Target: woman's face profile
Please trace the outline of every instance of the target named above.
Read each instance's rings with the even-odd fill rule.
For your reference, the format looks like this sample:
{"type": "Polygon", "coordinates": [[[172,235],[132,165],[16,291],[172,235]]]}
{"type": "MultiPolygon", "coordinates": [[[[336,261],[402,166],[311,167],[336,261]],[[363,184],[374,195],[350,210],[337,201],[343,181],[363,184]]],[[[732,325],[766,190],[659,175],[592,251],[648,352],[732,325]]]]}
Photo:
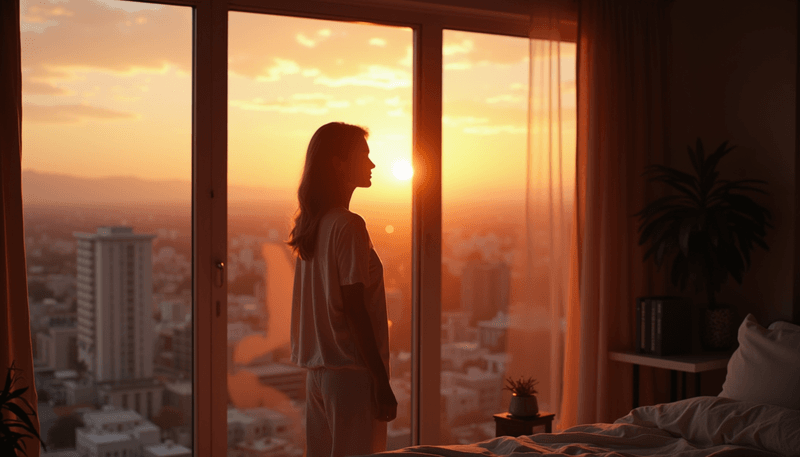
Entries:
{"type": "Polygon", "coordinates": [[[351,152],[347,160],[341,162],[341,175],[344,182],[348,187],[362,187],[366,188],[371,186],[371,170],[376,166],[369,158],[369,154],[370,150],[366,140],[362,138],[351,152]]]}

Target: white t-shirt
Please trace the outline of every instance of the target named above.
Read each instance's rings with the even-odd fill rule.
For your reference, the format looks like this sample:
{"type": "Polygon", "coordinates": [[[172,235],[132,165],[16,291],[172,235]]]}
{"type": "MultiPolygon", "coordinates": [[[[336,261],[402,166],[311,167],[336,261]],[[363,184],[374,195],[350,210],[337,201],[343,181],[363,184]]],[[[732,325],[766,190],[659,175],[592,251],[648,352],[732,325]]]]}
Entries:
{"type": "Polygon", "coordinates": [[[364,220],[358,215],[344,208],[333,208],[320,219],[313,259],[305,261],[297,258],[294,280],[291,326],[292,361],[302,367],[313,368],[324,367],[329,368],[366,367],[359,354],[344,314],[340,286],[361,283],[365,286],[365,305],[371,320],[379,352],[388,371],[389,363],[389,345],[383,267],[369,237],[364,220]]]}

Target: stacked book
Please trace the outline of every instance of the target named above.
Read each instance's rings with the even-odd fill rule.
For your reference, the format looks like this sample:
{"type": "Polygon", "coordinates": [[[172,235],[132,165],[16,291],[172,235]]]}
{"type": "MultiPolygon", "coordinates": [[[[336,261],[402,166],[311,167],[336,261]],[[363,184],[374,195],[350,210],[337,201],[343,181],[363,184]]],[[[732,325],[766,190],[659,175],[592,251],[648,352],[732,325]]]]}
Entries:
{"type": "Polygon", "coordinates": [[[651,296],[636,298],[636,348],[638,353],[651,354],[662,356],[683,354],[690,353],[692,349],[692,309],[691,302],[685,298],[669,296],[651,296]]]}

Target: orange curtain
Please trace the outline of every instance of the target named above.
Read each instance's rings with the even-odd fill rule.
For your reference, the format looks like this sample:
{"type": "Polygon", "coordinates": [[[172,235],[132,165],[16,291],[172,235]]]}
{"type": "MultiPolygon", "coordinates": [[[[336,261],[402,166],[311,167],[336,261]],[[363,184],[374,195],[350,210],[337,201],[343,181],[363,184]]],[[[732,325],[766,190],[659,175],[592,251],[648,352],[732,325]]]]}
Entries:
{"type": "Polygon", "coordinates": [[[635,297],[660,292],[662,286],[652,268],[642,262],[642,249],[638,247],[637,222],[633,216],[646,202],[650,193],[641,174],[649,163],[663,163],[665,147],[667,41],[667,10],[664,2],[655,0],[585,0],[580,3],[578,25],[576,194],[570,257],[570,266],[561,419],[561,427],[584,423],[609,422],[628,413],[631,406],[631,366],[608,361],[607,351],[633,349],[635,297]]]}
{"type": "MultiPolygon", "coordinates": [[[[0,297],[0,346],[0,371],[3,381],[12,361],[18,369],[19,383],[16,387],[30,386],[26,394],[28,400],[36,409],[37,399],[35,387],[29,316],[23,224],[21,169],[21,135],[22,113],[21,78],[20,19],[19,0],[5,0],[0,3],[0,44],[0,141],[0,234],[0,286],[2,290],[0,297]]],[[[28,456],[39,456],[39,443],[34,440],[26,440],[25,445],[28,456]]],[[[38,425],[38,420],[32,417],[34,424],[38,425]]]]}
{"type": "MultiPolygon", "coordinates": [[[[570,241],[569,234],[572,223],[575,165],[575,67],[576,47],[574,43],[562,41],[565,23],[557,10],[551,9],[538,17],[531,23],[527,174],[526,197],[527,254],[528,318],[525,327],[528,334],[545,336],[526,340],[522,331],[509,330],[510,361],[510,371],[518,367],[519,374],[532,374],[539,382],[539,407],[544,411],[557,412],[562,398],[562,377],[564,353],[564,320],[567,295],[565,285],[569,270],[568,256],[570,241]]],[[[557,429],[560,419],[558,414],[555,419],[557,429]]]]}

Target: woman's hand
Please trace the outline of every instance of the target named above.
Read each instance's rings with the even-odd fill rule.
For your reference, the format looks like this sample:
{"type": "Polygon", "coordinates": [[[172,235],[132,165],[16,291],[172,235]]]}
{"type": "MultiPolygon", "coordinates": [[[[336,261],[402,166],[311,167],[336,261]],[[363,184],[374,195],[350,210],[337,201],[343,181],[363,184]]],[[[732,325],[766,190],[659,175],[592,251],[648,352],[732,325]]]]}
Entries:
{"type": "Polygon", "coordinates": [[[364,285],[360,283],[350,285],[340,286],[342,294],[344,313],[348,324],[356,343],[356,347],[372,376],[374,388],[373,406],[377,419],[387,422],[395,419],[397,412],[397,402],[390,385],[387,370],[380,355],[369,315],[364,305],[364,285]]]}
{"type": "Polygon", "coordinates": [[[375,390],[374,402],[377,413],[377,420],[387,422],[394,420],[397,414],[397,401],[389,383],[387,378],[385,381],[377,383],[377,387],[375,390]]]}

